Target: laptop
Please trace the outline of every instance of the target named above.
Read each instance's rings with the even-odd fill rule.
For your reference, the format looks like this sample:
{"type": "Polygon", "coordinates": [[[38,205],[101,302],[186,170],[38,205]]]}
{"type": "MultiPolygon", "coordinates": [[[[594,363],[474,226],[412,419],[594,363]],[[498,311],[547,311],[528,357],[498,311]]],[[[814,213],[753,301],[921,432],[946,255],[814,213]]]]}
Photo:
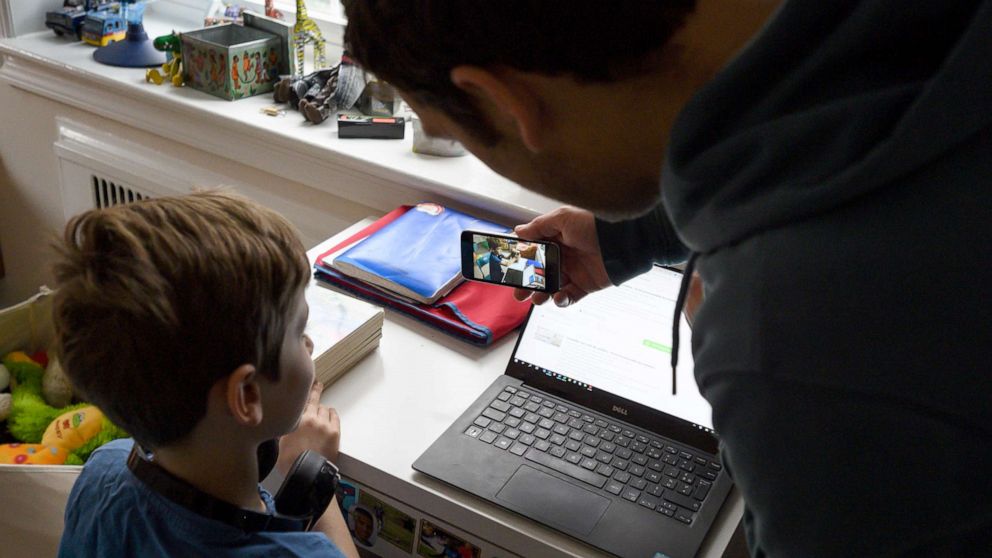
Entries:
{"type": "Polygon", "coordinates": [[[523,327],[505,372],[413,464],[414,469],[562,532],[618,557],[694,557],[733,485],[718,457],[718,440],[712,428],[710,407],[699,393],[693,378],[688,326],[682,319],[677,395],[673,395],[670,363],[672,320],[682,274],[656,265],[652,270],[620,286],[598,292],[565,309],[549,304],[533,307],[523,327]]]}

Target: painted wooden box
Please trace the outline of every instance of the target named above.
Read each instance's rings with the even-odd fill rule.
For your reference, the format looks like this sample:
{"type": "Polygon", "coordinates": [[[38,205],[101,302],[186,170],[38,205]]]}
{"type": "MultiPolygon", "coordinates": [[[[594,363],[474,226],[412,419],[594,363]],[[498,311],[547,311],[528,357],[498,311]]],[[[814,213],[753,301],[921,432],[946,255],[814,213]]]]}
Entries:
{"type": "Polygon", "coordinates": [[[279,36],[266,31],[233,24],[228,24],[182,33],[182,50],[187,86],[229,100],[235,100],[272,91],[279,74],[279,69],[286,55],[279,36]]]}

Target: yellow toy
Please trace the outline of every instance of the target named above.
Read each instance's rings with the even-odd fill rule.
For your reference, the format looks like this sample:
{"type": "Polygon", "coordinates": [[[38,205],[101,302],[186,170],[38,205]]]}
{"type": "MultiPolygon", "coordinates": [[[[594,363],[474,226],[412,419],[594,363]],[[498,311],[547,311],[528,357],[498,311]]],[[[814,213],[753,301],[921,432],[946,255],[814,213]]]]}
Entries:
{"type": "MultiPolygon", "coordinates": [[[[39,360],[47,360],[43,355],[32,358],[21,352],[15,352],[4,357],[3,363],[12,376],[12,406],[7,428],[13,437],[25,443],[0,444],[0,464],[60,464],[81,465],[96,448],[114,439],[126,437],[127,433],[111,423],[98,408],[84,402],[57,408],[46,402],[42,393],[43,377],[46,373],[39,360]]],[[[48,365],[51,371],[59,366],[54,358],[48,365]]]]}
{"type": "Polygon", "coordinates": [[[171,58],[161,68],[161,72],[156,68],[146,70],[146,82],[153,82],[157,85],[161,85],[165,80],[169,80],[174,87],[180,87],[184,85],[181,40],[179,33],[174,32],[170,34],[158,37],[154,40],[153,45],[156,50],[171,53],[171,58]]]}
{"type": "Polygon", "coordinates": [[[56,446],[46,446],[42,444],[29,444],[14,443],[0,445],[0,464],[51,465],[64,465],[68,457],[68,452],[56,446]]]}

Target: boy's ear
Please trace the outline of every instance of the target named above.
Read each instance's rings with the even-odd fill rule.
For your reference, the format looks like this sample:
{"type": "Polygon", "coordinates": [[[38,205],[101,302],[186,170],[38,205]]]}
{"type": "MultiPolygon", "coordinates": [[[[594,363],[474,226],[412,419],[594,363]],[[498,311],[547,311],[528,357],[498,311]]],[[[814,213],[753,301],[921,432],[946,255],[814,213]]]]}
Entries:
{"type": "Polygon", "coordinates": [[[453,84],[484,105],[492,105],[500,114],[512,119],[523,143],[530,151],[537,153],[545,148],[545,139],[540,100],[528,83],[515,70],[491,71],[477,66],[461,65],[451,69],[450,76],[453,84]]]}
{"type": "Polygon", "coordinates": [[[247,364],[237,367],[224,381],[224,393],[228,409],[235,421],[245,426],[256,426],[261,423],[263,416],[260,386],[257,381],[257,372],[254,366],[247,364]]]}

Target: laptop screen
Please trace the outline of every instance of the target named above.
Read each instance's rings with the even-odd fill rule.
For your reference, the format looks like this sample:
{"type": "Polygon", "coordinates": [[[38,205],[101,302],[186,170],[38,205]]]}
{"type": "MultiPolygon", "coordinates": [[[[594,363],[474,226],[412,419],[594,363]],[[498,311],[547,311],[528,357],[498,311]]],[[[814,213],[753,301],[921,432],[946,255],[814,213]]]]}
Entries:
{"type": "Polygon", "coordinates": [[[652,270],[619,286],[594,293],[564,309],[549,303],[534,307],[518,339],[506,373],[540,389],[553,393],[573,402],[714,454],[718,447],[712,428],[711,408],[699,393],[694,377],[690,345],[691,332],[683,316],[680,328],[681,345],[678,366],[678,395],[672,395],[671,344],[673,316],[682,273],[656,265],[652,270]]]}

